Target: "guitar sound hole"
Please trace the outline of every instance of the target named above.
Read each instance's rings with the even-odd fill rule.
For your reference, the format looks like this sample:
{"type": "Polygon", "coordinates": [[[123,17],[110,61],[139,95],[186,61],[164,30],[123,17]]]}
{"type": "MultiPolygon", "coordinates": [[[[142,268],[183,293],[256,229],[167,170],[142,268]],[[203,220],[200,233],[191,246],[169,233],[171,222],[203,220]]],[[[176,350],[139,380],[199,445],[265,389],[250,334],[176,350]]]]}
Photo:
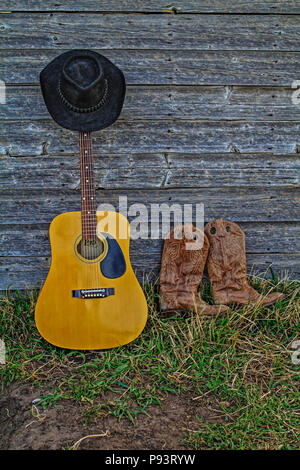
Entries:
{"type": "Polygon", "coordinates": [[[86,239],[81,239],[77,246],[77,250],[78,252],[84,259],[91,260],[97,259],[103,252],[104,250],[104,246],[102,241],[97,238],[97,239],[90,240],[86,239]]]}

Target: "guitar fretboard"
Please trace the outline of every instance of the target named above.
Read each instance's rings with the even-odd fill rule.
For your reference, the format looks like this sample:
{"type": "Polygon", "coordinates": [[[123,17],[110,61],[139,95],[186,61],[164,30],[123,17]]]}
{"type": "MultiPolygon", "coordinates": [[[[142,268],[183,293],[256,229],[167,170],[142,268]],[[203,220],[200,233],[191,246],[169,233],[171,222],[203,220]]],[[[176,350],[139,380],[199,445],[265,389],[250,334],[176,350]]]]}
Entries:
{"type": "Polygon", "coordinates": [[[93,167],[92,144],[92,140],[90,132],[80,132],[80,162],[81,184],[81,196],[82,200],[81,207],[82,235],[83,239],[90,240],[95,240],[97,237],[96,233],[97,228],[96,207],[93,167]]]}

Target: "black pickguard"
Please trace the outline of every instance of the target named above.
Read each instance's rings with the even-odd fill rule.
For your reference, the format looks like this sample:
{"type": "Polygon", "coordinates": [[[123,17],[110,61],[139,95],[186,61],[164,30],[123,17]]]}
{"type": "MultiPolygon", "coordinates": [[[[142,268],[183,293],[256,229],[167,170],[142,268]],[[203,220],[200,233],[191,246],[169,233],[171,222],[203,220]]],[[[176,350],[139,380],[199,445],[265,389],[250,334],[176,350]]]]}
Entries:
{"type": "Polygon", "coordinates": [[[105,236],[108,246],[108,250],[104,260],[100,262],[100,268],[103,275],[104,276],[111,279],[121,277],[125,273],[126,269],[126,264],[124,256],[122,251],[116,239],[110,235],[105,233],[102,233],[103,236],[105,236]]]}

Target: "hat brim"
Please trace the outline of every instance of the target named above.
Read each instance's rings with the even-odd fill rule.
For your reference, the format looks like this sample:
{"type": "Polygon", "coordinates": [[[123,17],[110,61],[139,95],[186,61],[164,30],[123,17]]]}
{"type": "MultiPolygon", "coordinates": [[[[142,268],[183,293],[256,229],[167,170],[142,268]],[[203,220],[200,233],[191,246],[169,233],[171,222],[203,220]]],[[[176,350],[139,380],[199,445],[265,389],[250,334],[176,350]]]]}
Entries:
{"type": "Polygon", "coordinates": [[[53,119],[62,127],[72,130],[90,132],[103,129],[114,123],[117,119],[121,112],[125,96],[126,87],[124,75],[121,70],[105,57],[95,52],[89,51],[96,54],[101,63],[105,77],[108,81],[108,95],[104,104],[96,111],[82,113],[71,110],[63,103],[59,93],[59,79],[62,71],[63,65],[68,59],[76,56],[84,51],[81,50],[73,50],[64,53],[57,57],[44,68],[40,74],[40,83],[45,103],[48,110],[53,119]]]}

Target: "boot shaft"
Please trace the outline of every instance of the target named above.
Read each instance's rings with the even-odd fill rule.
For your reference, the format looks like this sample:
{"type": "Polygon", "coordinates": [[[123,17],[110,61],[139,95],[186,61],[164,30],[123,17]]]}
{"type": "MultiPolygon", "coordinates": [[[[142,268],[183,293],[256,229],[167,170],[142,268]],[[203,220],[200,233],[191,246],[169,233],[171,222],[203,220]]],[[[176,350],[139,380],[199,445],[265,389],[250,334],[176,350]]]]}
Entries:
{"type": "Polygon", "coordinates": [[[241,287],[245,281],[247,283],[246,261],[245,234],[236,223],[222,219],[217,219],[208,223],[205,227],[205,233],[209,239],[210,247],[207,263],[209,277],[215,289],[227,287],[236,288],[241,287]]]}
{"type": "Polygon", "coordinates": [[[160,276],[160,283],[164,285],[168,285],[170,289],[177,289],[185,285],[188,290],[193,291],[194,285],[198,286],[201,281],[209,249],[209,243],[207,238],[203,232],[191,224],[185,224],[184,226],[180,225],[171,230],[165,238],[162,257],[160,276]]]}

